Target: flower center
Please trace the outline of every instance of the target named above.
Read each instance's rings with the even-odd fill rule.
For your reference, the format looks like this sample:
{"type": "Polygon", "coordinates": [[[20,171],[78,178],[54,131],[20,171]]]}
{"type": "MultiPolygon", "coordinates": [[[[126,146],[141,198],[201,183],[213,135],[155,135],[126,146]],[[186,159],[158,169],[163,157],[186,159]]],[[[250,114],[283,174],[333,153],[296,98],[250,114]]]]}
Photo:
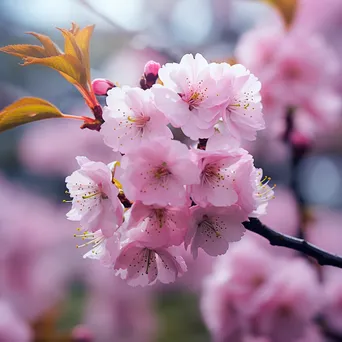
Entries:
{"type": "Polygon", "coordinates": [[[189,105],[189,110],[193,110],[195,108],[200,105],[201,102],[205,100],[208,96],[206,94],[208,88],[202,88],[203,84],[203,80],[201,80],[195,85],[191,84],[188,78],[187,77],[188,87],[188,91],[184,93],[179,94],[183,101],[187,102],[189,105]]]}
{"type": "Polygon", "coordinates": [[[224,179],[224,176],[220,174],[219,170],[219,166],[216,164],[207,164],[201,174],[201,178],[202,184],[209,184],[214,181],[219,181],[224,179]]]}
{"type": "Polygon", "coordinates": [[[203,215],[203,219],[198,225],[198,227],[203,229],[203,233],[208,234],[206,235],[210,235],[213,233],[215,233],[216,237],[220,237],[221,235],[215,228],[214,224],[213,223],[207,215],[203,215]]]}
{"type": "Polygon", "coordinates": [[[146,267],[145,272],[147,275],[149,272],[150,267],[153,261],[154,262],[156,260],[155,253],[153,250],[146,248],[145,247],[144,254],[144,258],[146,263],[146,267]]]}
{"type": "Polygon", "coordinates": [[[167,178],[171,173],[167,167],[167,166],[166,162],[164,162],[154,170],[154,177],[158,180],[163,180],[167,178]]]}
{"type": "Polygon", "coordinates": [[[274,198],[274,191],[273,191],[276,186],[276,184],[275,184],[271,187],[267,184],[270,182],[271,178],[272,177],[267,177],[266,175],[263,179],[258,182],[257,187],[257,196],[261,201],[265,202],[269,200],[274,198]]]}
{"type": "Polygon", "coordinates": [[[163,209],[155,209],[155,215],[158,222],[159,223],[159,227],[162,228],[165,224],[165,210],[163,209]]]}
{"type": "Polygon", "coordinates": [[[74,234],[74,237],[80,238],[83,240],[88,240],[90,241],[83,243],[85,244],[77,245],[76,244],[76,248],[80,248],[92,245],[92,253],[94,254],[98,254],[98,247],[103,243],[105,239],[104,235],[100,232],[98,231],[94,233],[92,232],[85,231],[84,233],[80,234],[74,234]]]}
{"type": "Polygon", "coordinates": [[[146,124],[149,120],[150,122],[150,117],[148,116],[144,116],[142,113],[141,115],[136,117],[128,116],[128,121],[132,122],[133,123],[139,128],[143,128],[146,124]]]}

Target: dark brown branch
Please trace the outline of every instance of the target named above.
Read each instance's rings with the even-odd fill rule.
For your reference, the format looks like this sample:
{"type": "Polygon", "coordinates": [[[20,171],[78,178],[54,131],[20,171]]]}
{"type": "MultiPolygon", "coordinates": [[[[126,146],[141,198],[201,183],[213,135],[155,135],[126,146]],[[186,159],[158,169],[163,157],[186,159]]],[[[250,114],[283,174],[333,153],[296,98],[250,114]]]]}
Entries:
{"type": "Polygon", "coordinates": [[[342,269],[342,257],[334,254],[329,253],[308,242],[303,239],[298,238],[289,236],[278,232],[271,229],[265,225],[261,223],[258,219],[254,218],[250,218],[249,221],[243,222],[244,227],[248,230],[253,232],[265,238],[269,241],[271,245],[284,247],[298,251],[307,255],[313,258],[321,265],[328,265],[337,267],[342,269]]]}

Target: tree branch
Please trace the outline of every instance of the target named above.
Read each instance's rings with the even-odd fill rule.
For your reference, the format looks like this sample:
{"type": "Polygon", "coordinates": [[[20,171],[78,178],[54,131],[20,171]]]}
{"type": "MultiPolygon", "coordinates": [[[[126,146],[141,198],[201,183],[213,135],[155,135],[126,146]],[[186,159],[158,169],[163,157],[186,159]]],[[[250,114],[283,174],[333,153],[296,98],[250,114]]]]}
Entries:
{"type": "Polygon", "coordinates": [[[337,267],[342,269],[342,257],[334,254],[329,253],[308,242],[303,239],[298,238],[289,236],[278,232],[271,229],[265,225],[260,222],[257,218],[250,218],[249,221],[243,222],[244,227],[248,230],[253,232],[265,238],[269,241],[271,245],[276,246],[284,247],[298,251],[307,255],[317,260],[320,265],[328,265],[337,267]]]}

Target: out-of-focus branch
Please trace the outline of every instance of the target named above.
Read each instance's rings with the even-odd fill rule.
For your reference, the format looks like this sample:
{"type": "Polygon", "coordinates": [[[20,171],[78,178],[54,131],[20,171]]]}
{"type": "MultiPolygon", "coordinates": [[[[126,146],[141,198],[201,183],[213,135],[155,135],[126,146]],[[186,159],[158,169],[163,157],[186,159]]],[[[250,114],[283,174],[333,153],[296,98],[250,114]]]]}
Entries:
{"type": "Polygon", "coordinates": [[[94,14],[106,22],[114,28],[121,31],[128,32],[125,29],[116,23],[106,15],[103,13],[99,11],[91,4],[90,4],[88,0],[77,0],[80,4],[86,8],[94,14]]]}
{"type": "Polygon", "coordinates": [[[340,268],[342,268],[342,257],[334,254],[329,253],[308,242],[303,239],[298,238],[286,235],[273,230],[260,222],[261,221],[255,218],[250,218],[249,221],[243,222],[244,227],[248,230],[253,232],[265,238],[269,241],[271,245],[276,246],[284,247],[301,252],[313,258],[321,265],[328,265],[340,268]]]}

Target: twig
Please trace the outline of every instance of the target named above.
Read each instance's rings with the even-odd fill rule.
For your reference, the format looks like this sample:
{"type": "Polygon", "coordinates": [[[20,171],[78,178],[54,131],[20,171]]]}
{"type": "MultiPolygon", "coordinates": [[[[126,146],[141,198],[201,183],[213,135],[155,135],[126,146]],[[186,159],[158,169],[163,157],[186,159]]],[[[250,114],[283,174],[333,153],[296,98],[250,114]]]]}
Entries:
{"type": "Polygon", "coordinates": [[[94,14],[106,22],[114,28],[119,30],[122,31],[128,32],[128,31],[124,29],[124,28],[117,24],[111,19],[106,15],[95,9],[94,6],[89,3],[88,0],[77,0],[78,2],[94,14]]]}
{"type": "Polygon", "coordinates": [[[244,227],[248,230],[253,232],[265,238],[269,241],[271,245],[276,246],[284,247],[298,251],[303,253],[315,259],[321,265],[328,265],[337,267],[342,269],[342,257],[335,254],[328,253],[327,251],[323,250],[312,244],[302,239],[286,235],[273,230],[261,223],[258,219],[254,218],[250,218],[249,221],[243,222],[244,227]]]}

